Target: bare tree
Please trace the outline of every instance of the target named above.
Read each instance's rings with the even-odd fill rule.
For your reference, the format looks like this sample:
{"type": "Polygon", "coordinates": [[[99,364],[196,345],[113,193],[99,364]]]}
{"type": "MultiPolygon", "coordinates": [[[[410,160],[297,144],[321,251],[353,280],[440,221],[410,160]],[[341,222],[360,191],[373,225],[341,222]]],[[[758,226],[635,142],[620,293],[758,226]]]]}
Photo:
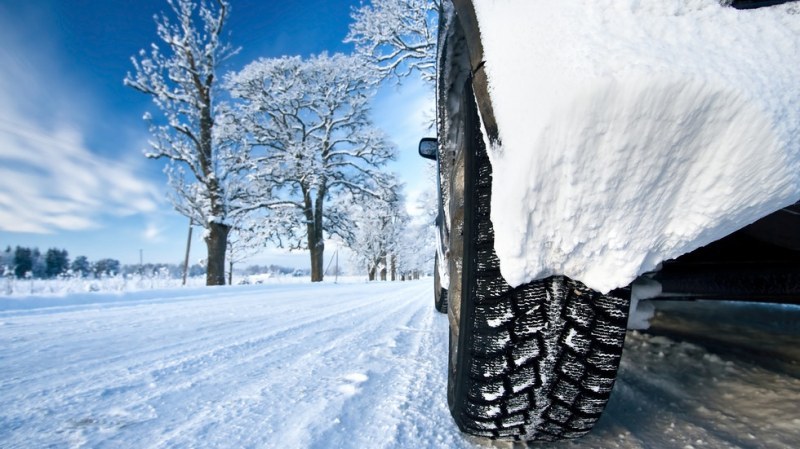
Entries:
{"type": "Polygon", "coordinates": [[[205,240],[208,252],[207,285],[224,285],[226,243],[229,230],[229,206],[238,193],[230,191],[230,174],[237,171],[231,166],[237,159],[231,147],[226,150],[217,137],[215,127],[216,104],[214,100],[218,84],[216,72],[222,62],[238,51],[222,41],[223,28],[228,17],[229,5],[225,0],[206,1],[166,0],[176,21],[172,22],[166,14],[156,15],[157,35],[164,47],[164,51],[154,42],[149,52],[141,50],[138,56],[132,58],[135,74],[127,73],[124,84],[151,96],[163,116],[157,121],[146,113],[152,137],[151,148],[145,155],[153,159],[166,158],[169,162],[166,169],[171,185],[174,189],[173,202],[177,210],[205,228],[205,240]]]}
{"type": "Polygon", "coordinates": [[[389,198],[396,187],[396,179],[382,169],[386,162],[394,158],[395,150],[381,131],[374,127],[369,116],[369,101],[373,93],[377,77],[358,57],[322,54],[304,60],[298,57],[286,57],[254,61],[238,73],[229,75],[226,84],[233,97],[240,100],[239,123],[249,138],[252,149],[250,156],[253,189],[258,195],[251,200],[247,209],[255,212],[269,234],[281,246],[297,249],[308,248],[311,260],[312,281],[321,281],[323,277],[324,234],[337,235],[347,240],[353,228],[348,208],[360,198],[389,198]]]}
{"type": "Polygon", "coordinates": [[[422,79],[432,83],[435,81],[435,65],[438,29],[438,17],[442,14],[443,0],[371,0],[371,2],[354,10],[352,14],[353,21],[344,42],[355,44],[356,52],[378,68],[383,77],[395,76],[401,78],[417,70],[422,79]]]}

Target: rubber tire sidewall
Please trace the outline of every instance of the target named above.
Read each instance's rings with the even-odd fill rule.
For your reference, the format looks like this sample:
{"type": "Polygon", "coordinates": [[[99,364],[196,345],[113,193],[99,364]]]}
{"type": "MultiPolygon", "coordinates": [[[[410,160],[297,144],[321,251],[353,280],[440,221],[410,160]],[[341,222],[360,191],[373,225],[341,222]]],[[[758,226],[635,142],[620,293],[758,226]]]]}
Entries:
{"type": "Polygon", "coordinates": [[[481,137],[476,132],[477,123],[473,123],[477,116],[475,100],[470,78],[466,83],[462,100],[463,119],[460,125],[461,147],[453,164],[451,186],[454,190],[463,185],[463,190],[451,193],[451,201],[456,205],[454,211],[451,207],[450,246],[450,279],[451,285],[448,307],[450,322],[448,385],[448,404],[459,428],[464,429],[464,424],[458,421],[461,413],[456,411],[462,407],[455,402],[466,395],[468,373],[464,367],[468,366],[469,352],[461,349],[471,347],[473,317],[471,313],[475,306],[470,301],[472,259],[469,249],[473,230],[471,224],[474,212],[472,194],[475,189],[476,168],[475,163],[477,139],[481,137]]]}

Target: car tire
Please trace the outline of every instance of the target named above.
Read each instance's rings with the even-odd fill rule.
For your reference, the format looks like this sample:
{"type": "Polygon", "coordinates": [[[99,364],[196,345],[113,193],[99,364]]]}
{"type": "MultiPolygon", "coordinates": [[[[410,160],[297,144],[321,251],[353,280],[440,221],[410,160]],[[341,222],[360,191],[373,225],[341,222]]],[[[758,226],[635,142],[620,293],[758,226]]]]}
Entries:
{"type": "Polygon", "coordinates": [[[434,295],[435,309],[439,312],[445,314],[447,313],[447,296],[448,290],[441,287],[441,281],[439,273],[439,258],[437,253],[435,258],[434,271],[434,295]]]}
{"type": "Polygon", "coordinates": [[[469,434],[496,439],[552,441],[582,436],[590,430],[602,413],[615,382],[625,336],[629,299],[600,294],[579,282],[563,276],[554,276],[512,288],[503,280],[494,246],[494,232],[490,217],[492,169],[484,144],[475,100],[470,79],[464,88],[461,150],[457,151],[451,175],[450,238],[448,315],[450,323],[448,401],[451,413],[460,429],[469,434]]]}

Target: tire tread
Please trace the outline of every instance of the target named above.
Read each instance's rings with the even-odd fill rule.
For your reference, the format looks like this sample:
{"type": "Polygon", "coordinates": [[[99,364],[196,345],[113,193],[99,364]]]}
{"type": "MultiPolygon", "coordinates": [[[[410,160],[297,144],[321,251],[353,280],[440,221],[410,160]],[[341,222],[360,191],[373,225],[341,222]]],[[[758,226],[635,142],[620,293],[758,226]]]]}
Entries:
{"type": "Polygon", "coordinates": [[[469,266],[474,268],[466,276],[462,302],[462,323],[468,327],[459,331],[469,333],[461,359],[467,365],[458,367],[450,382],[465,382],[451,404],[451,411],[461,430],[476,436],[517,440],[550,441],[579,437],[588,432],[601,415],[614,384],[624,342],[628,300],[597,293],[579,282],[563,276],[553,276],[516,287],[507,284],[500,273],[499,260],[494,249],[494,232],[490,218],[492,169],[478,129],[471,132],[478,136],[474,185],[470,194],[474,212],[464,217],[473,220],[464,226],[478,232],[472,242],[465,233],[465,245],[471,245],[469,266]]]}

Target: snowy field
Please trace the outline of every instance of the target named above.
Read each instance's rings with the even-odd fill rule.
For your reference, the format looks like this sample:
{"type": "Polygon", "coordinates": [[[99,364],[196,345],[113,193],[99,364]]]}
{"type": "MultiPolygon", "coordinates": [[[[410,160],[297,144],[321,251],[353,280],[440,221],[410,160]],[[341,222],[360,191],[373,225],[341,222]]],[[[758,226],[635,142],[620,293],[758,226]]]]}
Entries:
{"type": "MultiPolygon", "coordinates": [[[[0,447],[5,448],[415,448],[458,448],[509,447],[513,445],[466,438],[455,429],[446,407],[447,318],[433,311],[430,280],[404,283],[267,285],[150,291],[113,295],[80,295],[60,297],[61,303],[10,298],[0,303],[0,447]]],[[[636,448],[795,448],[800,440],[800,309],[793,307],[692,303],[663,305],[649,333],[629,333],[618,383],[607,410],[593,433],[581,440],[547,447],[636,448]]]]}
{"type": "MultiPolygon", "coordinates": [[[[63,297],[67,300],[77,300],[83,302],[85,297],[73,294],[81,293],[106,294],[111,293],[118,294],[146,290],[155,290],[194,287],[204,288],[206,284],[205,276],[188,277],[185,287],[180,279],[163,276],[115,275],[117,276],[105,276],[95,279],[77,277],[53,279],[16,279],[10,276],[0,280],[0,302],[4,297],[28,297],[32,296],[41,297],[63,297]]],[[[283,284],[310,283],[310,276],[277,275],[269,273],[253,275],[234,275],[232,285],[253,284],[283,284]]],[[[346,275],[336,277],[329,275],[325,277],[325,282],[343,283],[362,282],[367,280],[366,275],[346,275]]],[[[98,301],[98,299],[90,296],[88,301],[98,301]]]]}

